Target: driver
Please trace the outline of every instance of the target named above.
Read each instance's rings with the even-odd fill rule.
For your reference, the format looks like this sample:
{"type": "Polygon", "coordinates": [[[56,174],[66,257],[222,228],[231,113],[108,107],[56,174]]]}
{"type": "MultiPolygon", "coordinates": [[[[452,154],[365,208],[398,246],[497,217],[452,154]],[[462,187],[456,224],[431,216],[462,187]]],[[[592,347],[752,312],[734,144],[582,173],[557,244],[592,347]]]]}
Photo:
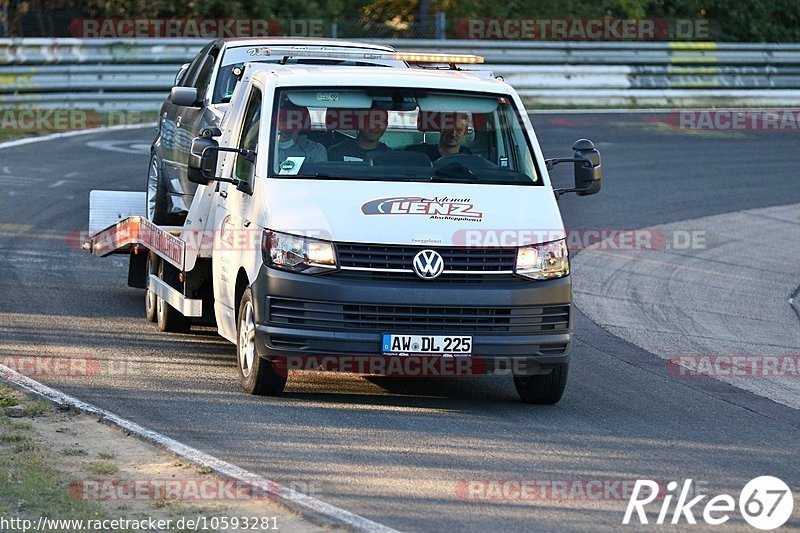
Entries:
{"type": "Polygon", "coordinates": [[[346,122],[346,118],[352,117],[358,132],[354,139],[348,139],[330,147],[328,151],[329,161],[346,161],[369,162],[382,153],[392,149],[380,140],[388,128],[388,111],[381,109],[360,109],[358,110],[339,110],[339,123],[346,122]]]}
{"type": "Polygon", "coordinates": [[[438,145],[422,145],[423,151],[433,162],[444,156],[455,154],[470,154],[473,152],[461,145],[467,133],[469,125],[468,115],[465,113],[442,113],[441,118],[442,122],[440,132],[441,132],[438,145]]]}

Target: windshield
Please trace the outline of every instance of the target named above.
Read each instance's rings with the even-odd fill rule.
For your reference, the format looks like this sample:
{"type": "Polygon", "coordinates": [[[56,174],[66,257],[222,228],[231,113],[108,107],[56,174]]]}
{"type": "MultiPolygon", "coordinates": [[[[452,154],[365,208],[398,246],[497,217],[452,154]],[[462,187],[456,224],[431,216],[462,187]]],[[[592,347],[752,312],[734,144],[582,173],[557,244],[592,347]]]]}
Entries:
{"type": "Polygon", "coordinates": [[[405,88],[354,88],[283,90],[277,93],[275,114],[278,132],[271,139],[269,177],[399,181],[427,181],[517,185],[541,185],[524,127],[510,97],[505,95],[405,88]]]}
{"type": "MultiPolygon", "coordinates": [[[[212,103],[229,103],[238,80],[232,72],[234,68],[241,67],[247,62],[277,63],[283,60],[285,54],[297,49],[308,50],[322,49],[318,47],[300,46],[296,47],[278,46],[241,46],[227,49],[221,61],[214,88],[212,103]],[[264,55],[267,49],[271,53],[264,55]]],[[[364,66],[407,67],[403,61],[378,59],[358,60],[320,59],[316,58],[302,57],[298,58],[289,58],[285,64],[335,65],[340,66],[364,66]]],[[[369,52],[370,49],[326,46],[325,51],[369,52]]],[[[378,52],[387,53],[383,49],[378,52]]]]}

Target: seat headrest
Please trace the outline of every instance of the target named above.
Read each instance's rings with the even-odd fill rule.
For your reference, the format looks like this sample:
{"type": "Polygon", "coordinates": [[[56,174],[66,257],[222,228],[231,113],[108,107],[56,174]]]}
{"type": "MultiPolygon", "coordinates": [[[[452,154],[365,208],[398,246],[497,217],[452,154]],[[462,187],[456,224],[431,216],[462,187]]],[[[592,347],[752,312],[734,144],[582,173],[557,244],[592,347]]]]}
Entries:
{"type": "Polygon", "coordinates": [[[278,131],[306,132],[311,131],[311,121],[308,109],[304,107],[289,107],[280,109],[278,115],[278,131]]]}
{"type": "Polygon", "coordinates": [[[426,111],[420,110],[418,114],[417,123],[417,129],[424,132],[435,131],[441,131],[445,129],[453,129],[458,120],[462,120],[466,119],[469,124],[469,113],[455,112],[446,112],[426,111]]]}
{"type": "Polygon", "coordinates": [[[381,109],[370,109],[362,108],[358,109],[340,108],[328,108],[326,114],[326,129],[330,131],[335,130],[355,130],[378,131],[385,131],[388,126],[388,111],[381,109]]]}

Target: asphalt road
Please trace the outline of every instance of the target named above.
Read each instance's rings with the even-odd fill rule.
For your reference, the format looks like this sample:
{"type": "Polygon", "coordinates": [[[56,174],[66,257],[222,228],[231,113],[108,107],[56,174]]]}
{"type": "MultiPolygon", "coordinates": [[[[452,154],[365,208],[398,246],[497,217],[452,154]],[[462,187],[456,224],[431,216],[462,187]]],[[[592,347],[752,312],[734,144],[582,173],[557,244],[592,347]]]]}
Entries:
{"type": "MultiPolygon", "coordinates": [[[[621,522],[626,503],[612,492],[605,498],[473,500],[457,489],[467,480],[552,480],[573,486],[591,480],[610,482],[643,478],[661,481],[695,479],[705,492],[737,494],[750,478],[773,474],[800,490],[800,468],[796,456],[800,432],[799,412],[713,380],[687,380],[667,374],[661,359],[611,335],[579,314],[567,393],[556,407],[537,407],[520,404],[509,378],[500,377],[459,380],[393,381],[308,373],[291,376],[284,398],[249,397],[239,390],[233,348],[209,330],[185,335],[160,333],[143,318],[143,292],[126,287],[126,259],[96,259],[78,252],[76,233],[86,227],[90,189],[143,190],[150,130],[133,130],[92,134],[0,150],[0,355],[97,358],[99,371],[88,377],[41,376],[42,381],[185,443],[388,526],[407,531],[495,531],[616,530],[621,522]]],[[[584,136],[596,141],[604,156],[605,183],[601,195],[562,198],[564,220],[570,228],[637,228],[749,208],[800,202],[793,154],[797,145],[797,133],[706,134],[681,132],[653,123],[648,116],[616,114],[533,116],[546,156],[570,156],[572,140],[584,136]]],[[[556,184],[571,181],[569,164],[554,172],[556,184]]],[[[728,527],[742,529],[746,523],[736,513],[728,527]]],[[[798,505],[790,525],[800,528],[798,505]]]]}

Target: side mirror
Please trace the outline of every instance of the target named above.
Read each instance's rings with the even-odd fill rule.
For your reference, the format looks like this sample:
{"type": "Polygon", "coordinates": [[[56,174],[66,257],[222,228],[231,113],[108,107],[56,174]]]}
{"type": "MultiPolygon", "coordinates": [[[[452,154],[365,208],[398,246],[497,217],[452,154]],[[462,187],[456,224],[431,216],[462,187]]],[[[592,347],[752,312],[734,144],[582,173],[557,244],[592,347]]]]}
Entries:
{"type": "Polygon", "coordinates": [[[219,152],[219,143],[211,137],[201,136],[194,139],[191,145],[188,166],[188,178],[191,182],[206,185],[214,178],[216,174],[219,152]]]}
{"type": "Polygon", "coordinates": [[[575,151],[574,176],[576,193],[580,196],[595,194],[600,191],[602,181],[601,156],[599,152],[591,141],[587,139],[579,139],[572,147],[575,151]]]}
{"type": "Polygon", "coordinates": [[[236,186],[237,190],[249,195],[252,195],[254,191],[252,185],[252,181],[243,181],[243,180],[238,182],[236,186]]]}
{"type": "Polygon", "coordinates": [[[190,65],[190,63],[184,63],[180,68],[175,78],[174,85],[177,86],[181,85],[184,76],[188,70],[190,65]]]}
{"type": "Polygon", "coordinates": [[[169,99],[170,102],[176,105],[186,107],[199,107],[198,102],[198,90],[194,87],[173,87],[170,92],[169,99]]]}

